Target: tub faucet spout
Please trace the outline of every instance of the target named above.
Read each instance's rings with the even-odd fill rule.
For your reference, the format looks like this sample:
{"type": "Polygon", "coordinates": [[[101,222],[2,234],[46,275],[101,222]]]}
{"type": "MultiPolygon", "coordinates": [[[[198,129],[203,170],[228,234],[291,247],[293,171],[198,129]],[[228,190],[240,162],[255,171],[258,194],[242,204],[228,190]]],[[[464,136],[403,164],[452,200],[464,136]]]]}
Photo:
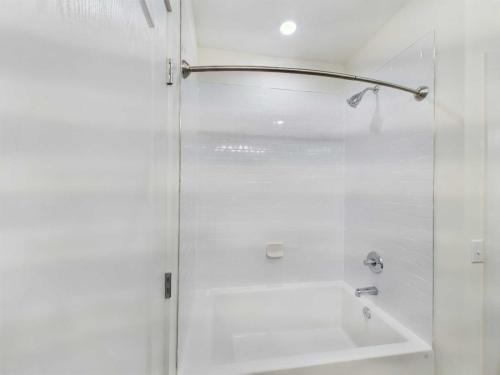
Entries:
{"type": "Polygon", "coordinates": [[[378,289],[376,287],[372,286],[371,287],[357,288],[355,291],[355,293],[356,297],[360,297],[363,295],[378,295],[379,293],[378,289]]]}

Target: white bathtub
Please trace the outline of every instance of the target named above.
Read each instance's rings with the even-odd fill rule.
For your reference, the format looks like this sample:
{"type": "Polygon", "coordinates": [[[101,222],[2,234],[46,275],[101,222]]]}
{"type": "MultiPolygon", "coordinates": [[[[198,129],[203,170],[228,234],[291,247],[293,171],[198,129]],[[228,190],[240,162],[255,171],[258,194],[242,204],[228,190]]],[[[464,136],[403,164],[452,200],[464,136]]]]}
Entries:
{"type": "Polygon", "coordinates": [[[355,297],[352,288],[342,283],[322,283],[263,287],[222,289],[212,290],[197,294],[193,303],[192,315],[187,322],[181,322],[181,332],[185,337],[179,357],[179,375],[289,374],[383,375],[431,375],[433,366],[432,350],[430,346],[387,314],[364,298],[355,297]],[[363,313],[365,305],[371,312],[371,318],[367,319],[363,313]]]}

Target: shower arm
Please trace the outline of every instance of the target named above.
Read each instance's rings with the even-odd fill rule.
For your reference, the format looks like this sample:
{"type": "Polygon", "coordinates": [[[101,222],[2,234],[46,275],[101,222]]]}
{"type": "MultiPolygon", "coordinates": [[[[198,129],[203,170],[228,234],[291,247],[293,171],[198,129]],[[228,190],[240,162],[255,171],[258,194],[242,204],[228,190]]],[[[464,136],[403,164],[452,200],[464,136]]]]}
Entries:
{"type": "Polygon", "coordinates": [[[187,61],[182,60],[182,75],[185,80],[193,73],[216,72],[257,72],[280,73],[316,76],[368,83],[386,87],[406,92],[413,94],[417,101],[421,101],[427,97],[430,89],[426,86],[422,86],[415,89],[389,82],[365,77],[341,73],[319,70],[295,68],[264,66],[225,65],[199,66],[191,66],[187,61]]]}

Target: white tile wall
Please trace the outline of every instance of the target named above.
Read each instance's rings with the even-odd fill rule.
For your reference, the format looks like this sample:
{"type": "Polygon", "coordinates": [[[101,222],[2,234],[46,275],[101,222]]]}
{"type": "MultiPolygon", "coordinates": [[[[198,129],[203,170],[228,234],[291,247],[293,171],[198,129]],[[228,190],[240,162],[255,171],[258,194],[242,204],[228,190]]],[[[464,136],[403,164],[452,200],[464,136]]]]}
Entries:
{"type": "Polygon", "coordinates": [[[198,108],[184,108],[191,114],[184,118],[183,125],[182,223],[186,237],[180,255],[191,258],[181,262],[181,272],[191,272],[195,275],[197,288],[328,280],[341,280],[343,276],[343,133],[342,104],[332,95],[232,85],[200,83],[198,108]],[[281,259],[267,259],[265,251],[266,242],[283,241],[285,256],[281,259]]]}
{"type": "MultiPolygon", "coordinates": [[[[432,336],[433,262],[433,108],[432,97],[421,103],[416,102],[411,95],[382,88],[378,96],[368,93],[357,109],[350,109],[346,131],[345,179],[346,183],[345,214],[345,280],[354,287],[376,285],[382,293],[375,298],[379,305],[430,343],[432,336]],[[362,263],[369,251],[377,251],[386,262],[383,273],[378,275],[372,272],[362,263]]],[[[415,87],[422,85],[433,86],[433,35],[425,38],[393,60],[376,74],[379,78],[415,87]]],[[[357,86],[352,88],[353,93],[361,87],[357,86]]]]}

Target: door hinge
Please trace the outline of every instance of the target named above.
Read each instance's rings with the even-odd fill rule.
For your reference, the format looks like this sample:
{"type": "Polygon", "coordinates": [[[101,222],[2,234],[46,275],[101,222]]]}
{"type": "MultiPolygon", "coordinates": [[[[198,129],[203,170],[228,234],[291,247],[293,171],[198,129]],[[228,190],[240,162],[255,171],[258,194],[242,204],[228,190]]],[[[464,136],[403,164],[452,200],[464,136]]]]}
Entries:
{"type": "Polygon", "coordinates": [[[173,85],[174,81],[173,74],[173,63],[171,58],[168,58],[167,61],[167,80],[166,84],[169,86],[173,85]]]}
{"type": "Polygon", "coordinates": [[[171,298],[172,288],[171,284],[172,278],[172,274],[170,273],[165,273],[164,288],[165,286],[165,299],[169,299],[171,298]]]}

